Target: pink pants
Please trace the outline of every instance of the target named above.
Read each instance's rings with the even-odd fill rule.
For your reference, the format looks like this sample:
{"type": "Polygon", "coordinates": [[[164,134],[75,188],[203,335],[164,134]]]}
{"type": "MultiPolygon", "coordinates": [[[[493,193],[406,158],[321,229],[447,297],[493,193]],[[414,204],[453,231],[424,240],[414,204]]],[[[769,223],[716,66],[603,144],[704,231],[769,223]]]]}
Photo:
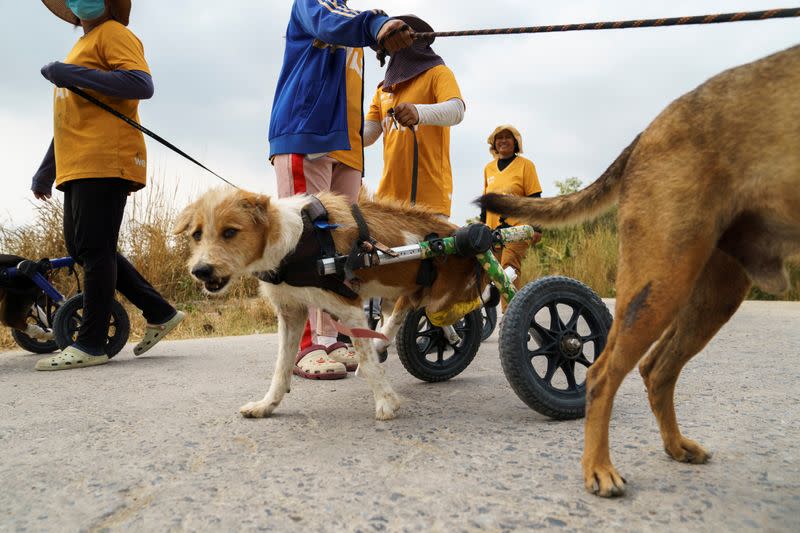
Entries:
{"type": "MultiPolygon", "coordinates": [[[[348,166],[330,157],[326,156],[311,160],[301,154],[283,154],[273,157],[273,163],[277,176],[278,194],[280,198],[306,193],[311,194],[324,191],[330,191],[346,196],[353,204],[357,201],[361,183],[361,171],[348,166]]],[[[309,317],[313,342],[317,343],[317,336],[336,337],[337,333],[330,316],[318,309],[309,308],[309,317]]],[[[301,344],[302,349],[311,343],[304,338],[301,344]]]]}

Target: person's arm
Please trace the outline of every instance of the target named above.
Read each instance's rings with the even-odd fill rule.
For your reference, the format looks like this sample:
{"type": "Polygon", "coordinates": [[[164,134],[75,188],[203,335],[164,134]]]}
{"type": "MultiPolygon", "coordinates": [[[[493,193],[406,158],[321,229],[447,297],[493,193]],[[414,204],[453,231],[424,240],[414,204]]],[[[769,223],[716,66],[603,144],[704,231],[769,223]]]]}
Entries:
{"type": "MultiPolygon", "coordinates": [[[[327,0],[295,0],[293,14],[300,26],[305,32],[327,44],[356,47],[376,46],[380,40],[392,30],[401,28],[405,25],[402,21],[390,19],[384,11],[374,10],[361,12],[348,8],[345,4],[331,2],[327,0]]],[[[383,44],[392,51],[409,45],[412,43],[409,31],[401,31],[390,38],[383,44]],[[406,41],[405,46],[395,46],[406,41]]]]}
{"type": "Polygon", "coordinates": [[[75,86],[96,91],[108,96],[127,99],[135,99],[142,100],[151,98],[155,92],[152,77],[146,72],[139,70],[119,70],[105,71],[59,62],[52,62],[41,69],[42,75],[58,87],[64,87],[75,86]]]}
{"type": "Polygon", "coordinates": [[[43,199],[50,198],[52,191],[52,186],[56,176],[56,168],[54,150],[54,141],[51,142],[44,158],[39,168],[33,177],[31,189],[37,199],[43,199]]]}
{"type": "Polygon", "coordinates": [[[383,131],[382,127],[380,122],[373,120],[366,120],[364,124],[363,143],[365,147],[370,146],[376,142],[380,137],[383,131]]]}
{"type": "Polygon", "coordinates": [[[418,115],[418,124],[423,125],[429,125],[447,127],[454,126],[458,124],[463,120],[465,112],[465,106],[462,100],[458,98],[454,98],[447,101],[435,104],[415,104],[418,115]]]}

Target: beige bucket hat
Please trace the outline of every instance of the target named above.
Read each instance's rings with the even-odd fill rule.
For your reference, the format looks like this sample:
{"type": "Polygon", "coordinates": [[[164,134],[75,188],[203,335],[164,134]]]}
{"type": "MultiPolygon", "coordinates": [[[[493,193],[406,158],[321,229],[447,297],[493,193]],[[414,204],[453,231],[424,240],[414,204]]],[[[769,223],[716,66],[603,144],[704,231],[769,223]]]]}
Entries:
{"type": "Polygon", "coordinates": [[[507,130],[511,132],[517,143],[518,151],[517,153],[523,153],[523,148],[522,137],[519,131],[514,126],[506,124],[498,126],[491,134],[488,138],[487,141],[490,146],[490,154],[497,159],[499,155],[495,149],[494,143],[496,135],[505,130],[507,130]]]}
{"type": "MultiPolygon", "coordinates": [[[[80,21],[66,5],[66,0],[42,0],[45,6],[54,14],[61,19],[74,25],[80,25],[80,21]]],[[[128,25],[131,11],[131,0],[109,0],[108,2],[111,15],[113,19],[126,26],[128,25]]]]}

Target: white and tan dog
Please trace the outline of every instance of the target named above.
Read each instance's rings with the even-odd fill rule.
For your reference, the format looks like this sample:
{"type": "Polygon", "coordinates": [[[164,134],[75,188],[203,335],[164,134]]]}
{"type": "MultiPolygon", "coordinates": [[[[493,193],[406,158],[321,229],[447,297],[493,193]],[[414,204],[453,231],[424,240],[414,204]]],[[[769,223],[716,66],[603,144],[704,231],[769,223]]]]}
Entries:
{"type": "MultiPolygon", "coordinates": [[[[383,297],[397,300],[393,313],[381,331],[390,339],[395,335],[407,311],[414,307],[425,306],[429,315],[446,313],[454,307],[464,309],[467,303],[478,300],[480,282],[476,277],[475,258],[447,257],[447,270],[439,275],[430,287],[419,286],[416,282],[420,261],[389,264],[357,271],[358,277],[352,287],[360,298],[352,300],[323,289],[261,282],[262,294],[272,302],[278,316],[279,354],[270,388],[262,400],[246,404],[240,410],[245,417],[266,417],[279,405],[285,393],[289,391],[293,365],[309,306],[325,309],[348,328],[367,328],[361,299],[372,297],[383,297]]],[[[175,234],[189,234],[192,248],[189,269],[209,293],[223,294],[234,277],[277,270],[283,259],[296,249],[303,230],[301,211],[311,200],[310,195],[278,199],[239,190],[211,190],[180,213],[174,228],[175,234]]],[[[450,236],[458,228],[437,215],[424,209],[362,198],[358,203],[373,238],[391,248],[420,242],[433,232],[441,236],[450,236]]],[[[393,419],[401,402],[385,376],[371,339],[353,338],[359,361],[359,375],[367,379],[374,394],[377,420],[393,419]]],[[[329,222],[340,226],[332,234],[337,252],[343,254],[350,252],[358,235],[358,229],[346,199],[336,195],[322,193],[317,196],[328,212],[329,222]]],[[[462,317],[453,315],[451,324],[462,317]]]]}

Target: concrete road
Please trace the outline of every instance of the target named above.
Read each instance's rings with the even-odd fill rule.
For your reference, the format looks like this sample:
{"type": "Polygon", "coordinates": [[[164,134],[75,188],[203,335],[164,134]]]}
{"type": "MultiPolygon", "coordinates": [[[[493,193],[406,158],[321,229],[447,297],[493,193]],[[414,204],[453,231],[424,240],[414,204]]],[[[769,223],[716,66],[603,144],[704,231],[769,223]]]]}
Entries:
{"type": "Polygon", "coordinates": [[[612,428],[612,456],[630,485],[625,499],[601,500],[583,492],[579,463],[582,443],[582,421],[555,422],[538,415],[520,402],[505,381],[498,361],[496,336],[485,343],[473,364],[460,376],[444,384],[423,384],[406,373],[394,355],[387,364],[391,380],[407,401],[398,419],[384,423],[373,421],[373,404],[366,383],[352,376],[336,383],[295,380],[293,390],[272,419],[247,421],[238,415],[239,406],[264,394],[277,347],[275,335],[164,342],[142,359],[134,359],[129,345],[109,366],[54,373],[34,373],[35,356],[18,352],[0,354],[0,531],[431,531],[592,530],[800,531],[800,303],[747,303],[701,355],[683,373],[677,396],[679,418],[685,433],[716,453],[710,465],[696,466],[674,463],[665,456],[638,372],[630,375],[617,397],[612,428]]]}

